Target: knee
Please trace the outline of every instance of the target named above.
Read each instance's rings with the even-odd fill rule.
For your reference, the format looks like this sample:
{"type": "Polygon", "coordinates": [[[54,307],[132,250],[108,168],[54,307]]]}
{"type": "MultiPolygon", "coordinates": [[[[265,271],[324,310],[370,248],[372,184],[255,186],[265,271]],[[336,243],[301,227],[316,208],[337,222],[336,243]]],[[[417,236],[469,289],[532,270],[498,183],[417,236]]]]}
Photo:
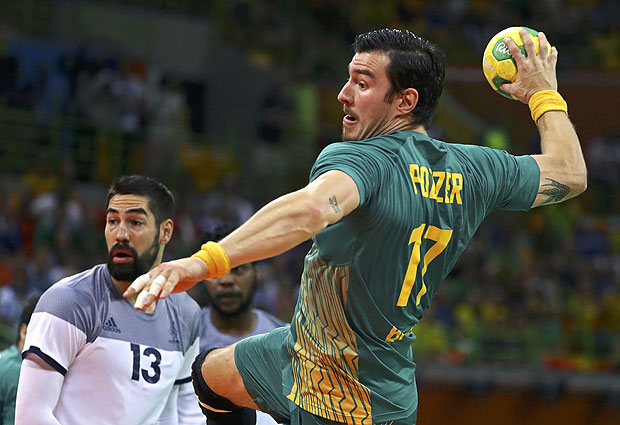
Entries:
{"type": "Polygon", "coordinates": [[[240,407],[226,398],[213,391],[206,381],[202,371],[203,365],[207,357],[215,348],[203,351],[197,356],[192,365],[192,380],[196,394],[200,402],[201,406],[209,408],[216,411],[220,410],[227,411],[231,411],[240,407]]]}
{"type": "Polygon", "coordinates": [[[256,415],[254,410],[240,407],[226,398],[218,394],[209,387],[205,380],[202,372],[202,368],[207,356],[213,349],[201,352],[196,358],[192,365],[192,382],[202,411],[209,420],[209,423],[218,424],[234,423],[239,424],[254,424],[256,419],[256,415]]]}

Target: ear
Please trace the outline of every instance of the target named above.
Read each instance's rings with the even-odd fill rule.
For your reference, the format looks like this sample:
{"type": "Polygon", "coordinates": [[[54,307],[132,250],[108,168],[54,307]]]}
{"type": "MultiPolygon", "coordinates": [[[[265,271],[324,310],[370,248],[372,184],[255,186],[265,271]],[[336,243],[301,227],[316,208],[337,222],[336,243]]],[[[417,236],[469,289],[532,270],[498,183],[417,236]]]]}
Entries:
{"type": "Polygon", "coordinates": [[[400,115],[409,115],[414,109],[418,103],[419,95],[416,89],[412,88],[408,88],[400,93],[398,103],[397,109],[400,115]]]}
{"type": "Polygon", "coordinates": [[[173,221],[171,219],[167,219],[161,223],[160,226],[160,244],[166,245],[170,240],[172,236],[174,225],[173,221]]]}
{"type": "Polygon", "coordinates": [[[27,324],[23,323],[19,325],[19,335],[20,341],[24,342],[25,340],[27,328],[27,324]]]}

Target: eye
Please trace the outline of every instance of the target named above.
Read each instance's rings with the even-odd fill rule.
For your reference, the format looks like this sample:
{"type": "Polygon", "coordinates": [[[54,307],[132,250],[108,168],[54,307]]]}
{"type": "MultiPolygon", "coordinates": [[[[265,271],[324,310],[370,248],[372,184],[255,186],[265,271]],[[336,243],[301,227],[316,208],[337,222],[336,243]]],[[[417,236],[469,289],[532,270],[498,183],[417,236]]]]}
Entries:
{"type": "Polygon", "coordinates": [[[112,217],[109,217],[107,220],[107,224],[108,224],[112,225],[116,223],[116,219],[112,217]]]}
{"type": "Polygon", "coordinates": [[[139,220],[133,220],[132,223],[134,226],[140,226],[144,224],[143,221],[139,220]]]}
{"type": "Polygon", "coordinates": [[[366,83],[364,81],[360,81],[359,83],[358,81],[358,87],[359,85],[360,89],[366,89],[368,87],[366,83]]]}

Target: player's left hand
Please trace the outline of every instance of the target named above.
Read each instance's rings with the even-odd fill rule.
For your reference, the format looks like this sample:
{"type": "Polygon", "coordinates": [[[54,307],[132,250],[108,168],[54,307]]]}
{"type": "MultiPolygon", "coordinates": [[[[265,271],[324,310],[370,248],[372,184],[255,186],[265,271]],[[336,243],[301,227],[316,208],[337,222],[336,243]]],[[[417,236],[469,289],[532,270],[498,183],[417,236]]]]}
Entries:
{"type": "Polygon", "coordinates": [[[538,91],[545,90],[557,90],[556,63],[557,65],[558,52],[556,48],[552,46],[550,54],[548,40],[543,32],[538,32],[539,40],[539,53],[536,55],[535,45],[529,33],[522,28],[519,32],[522,39],[527,56],[524,56],[521,51],[511,38],[504,39],[504,42],[515,61],[517,66],[517,75],[514,83],[508,84],[503,84],[499,87],[506,92],[514,96],[520,101],[527,104],[531,96],[538,91]]]}
{"type": "Polygon", "coordinates": [[[190,257],[163,263],[154,268],[147,273],[137,278],[122,295],[126,298],[138,294],[134,305],[134,309],[143,309],[149,306],[157,299],[162,299],[174,292],[182,292],[190,288],[200,281],[205,279],[208,274],[208,268],[204,262],[198,258],[194,257],[190,257]]]}

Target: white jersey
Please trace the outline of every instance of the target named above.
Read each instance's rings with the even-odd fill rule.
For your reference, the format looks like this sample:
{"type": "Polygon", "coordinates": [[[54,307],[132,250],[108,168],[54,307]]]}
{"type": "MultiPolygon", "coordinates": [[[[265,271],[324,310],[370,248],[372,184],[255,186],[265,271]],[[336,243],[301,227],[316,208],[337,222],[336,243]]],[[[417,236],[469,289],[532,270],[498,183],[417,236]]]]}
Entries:
{"type": "Polygon", "coordinates": [[[106,265],[98,265],[91,269],[59,281],[43,294],[29,323],[23,353],[34,353],[64,376],[60,397],[54,412],[57,419],[63,424],[129,425],[134,424],[177,424],[176,398],[181,384],[191,385],[191,365],[199,350],[200,311],[198,306],[186,293],[174,294],[158,302],[154,314],[135,310],[130,302],[124,298],[113,282],[106,265]]]}
{"type": "MultiPolygon", "coordinates": [[[[286,326],[286,324],[274,316],[258,309],[252,309],[256,315],[257,319],[255,328],[245,336],[241,337],[223,333],[216,328],[211,319],[211,307],[202,308],[202,323],[200,333],[200,339],[201,351],[208,350],[212,348],[228,346],[246,337],[266,333],[278,327],[286,326]]],[[[257,411],[257,420],[256,425],[278,425],[271,416],[261,411],[257,411]]]]}

